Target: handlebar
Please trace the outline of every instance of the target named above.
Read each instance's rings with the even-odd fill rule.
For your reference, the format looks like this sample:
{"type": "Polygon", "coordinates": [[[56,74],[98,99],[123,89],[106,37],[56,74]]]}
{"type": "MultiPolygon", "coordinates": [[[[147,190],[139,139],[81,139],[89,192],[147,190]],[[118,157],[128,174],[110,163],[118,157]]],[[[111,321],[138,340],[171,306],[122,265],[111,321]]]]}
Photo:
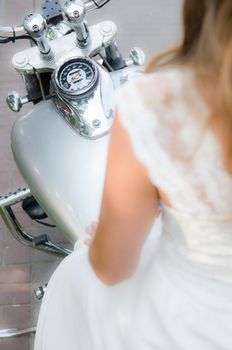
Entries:
{"type": "MultiPolygon", "coordinates": [[[[28,33],[27,32],[22,24],[18,26],[7,26],[9,27],[0,26],[0,37],[5,38],[16,38],[24,35],[28,33]]],[[[90,0],[84,4],[86,11],[87,12],[100,8],[107,4],[110,0],[90,0]]]]}
{"type": "Polygon", "coordinates": [[[0,25],[0,37],[7,38],[14,38],[22,36],[26,34],[28,34],[22,25],[20,26],[2,27],[0,25]]]}

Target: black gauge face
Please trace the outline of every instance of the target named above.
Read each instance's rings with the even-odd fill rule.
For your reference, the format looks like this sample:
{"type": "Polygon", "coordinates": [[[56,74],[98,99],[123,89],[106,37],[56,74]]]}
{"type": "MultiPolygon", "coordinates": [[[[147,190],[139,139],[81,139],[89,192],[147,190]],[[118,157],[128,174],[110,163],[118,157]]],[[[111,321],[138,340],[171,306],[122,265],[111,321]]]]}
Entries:
{"type": "Polygon", "coordinates": [[[61,90],[72,95],[84,93],[85,92],[92,88],[95,83],[97,79],[97,74],[98,72],[95,64],[89,59],[80,57],[75,59],[70,60],[62,65],[59,69],[56,76],[56,82],[61,90]]]}

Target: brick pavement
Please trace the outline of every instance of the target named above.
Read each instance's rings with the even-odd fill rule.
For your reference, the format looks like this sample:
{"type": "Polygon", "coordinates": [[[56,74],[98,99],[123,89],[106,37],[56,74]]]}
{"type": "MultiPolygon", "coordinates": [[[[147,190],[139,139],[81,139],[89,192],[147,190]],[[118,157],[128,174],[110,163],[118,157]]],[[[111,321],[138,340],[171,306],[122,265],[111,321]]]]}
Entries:
{"type": "MultiPolygon", "coordinates": [[[[57,258],[44,253],[38,252],[24,246],[19,243],[9,235],[3,223],[0,218],[0,329],[16,327],[20,329],[34,326],[36,322],[40,303],[36,301],[33,293],[33,289],[42,284],[47,282],[51,274],[58,262],[57,258]]],[[[10,136],[11,128],[16,118],[30,110],[31,106],[25,106],[20,114],[15,114],[8,109],[5,102],[5,98],[8,92],[12,90],[20,91],[21,95],[25,93],[21,79],[15,72],[11,66],[11,58],[13,54],[22,49],[27,47],[27,43],[21,41],[14,44],[2,45],[0,48],[0,194],[4,194],[23,186],[24,182],[16,167],[10,148],[10,136]]],[[[24,0],[18,7],[19,2],[14,0],[6,1],[0,0],[0,24],[17,24],[21,22],[24,15],[32,10],[32,1],[24,0]]],[[[0,340],[0,350],[28,350],[33,348],[33,335],[26,335],[20,337],[9,339],[0,340]]],[[[37,234],[45,232],[37,225],[32,225],[31,221],[23,214],[22,210],[19,206],[16,211],[18,217],[23,227],[37,234]]]]}
{"type": "MultiPolygon", "coordinates": [[[[21,245],[8,234],[4,225],[0,220],[0,329],[10,327],[28,327],[36,323],[39,305],[34,299],[32,291],[34,287],[47,281],[58,262],[57,259],[48,254],[35,251],[21,245]]],[[[132,0],[113,0],[104,10],[89,14],[89,23],[107,19],[113,20],[118,24],[119,37],[118,41],[123,53],[127,56],[131,47],[138,46],[143,48],[148,56],[161,50],[170,45],[178,36],[180,31],[178,10],[182,0],[146,0],[139,2],[132,0]]],[[[19,115],[9,111],[5,103],[5,98],[8,92],[14,89],[24,94],[23,85],[19,77],[14,71],[10,63],[12,55],[27,45],[23,42],[18,42],[14,45],[10,44],[0,47],[0,195],[24,185],[24,181],[20,175],[14,162],[10,148],[10,133],[13,122],[19,115]]],[[[32,11],[32,0],[0,0],[0,24],[17,24],[21,22],[24,15],[32,11]]],[[[22,336],[14,339],[0,340],[0,350],[28,350],[33,348],[33,336],[22,336]]],[[[23,215],[19,207],[17,212],[24,227],[39,234],[40,228],[36,225],[32,225],[31,221],[23,215]]],[[[32,107],[28,105],[23,107],[21,114],[25,114],[32,107]]],[[[37,0],[36,9],[40,7],[41,0],[37,0]]],[[[52,234],[57,235],[56,229],[52,234]]],[[[57,236],[62,240],[62,235],[57,236]]]]}

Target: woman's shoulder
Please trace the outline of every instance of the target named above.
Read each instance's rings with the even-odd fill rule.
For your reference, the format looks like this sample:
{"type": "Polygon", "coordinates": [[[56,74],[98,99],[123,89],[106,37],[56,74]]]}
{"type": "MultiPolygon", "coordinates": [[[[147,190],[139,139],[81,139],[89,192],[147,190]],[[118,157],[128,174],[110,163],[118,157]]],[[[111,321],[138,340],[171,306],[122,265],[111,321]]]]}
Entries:
{"type": "Polygon", "coordinates": [[[178,150],[184,148],[186,152],[185,157],[189,156],[195,148],[195,143],[207,123],[209,113],[207,107],[196,86],[193,72],[189,69],[175,68],[164,69],[150,74],[145,74],[126,84],[117,91],[116,98],[117,107],[119,117],[122,123],[130,133],[148,140],[154,139],[161,145],[163,149],[168,147],[168,153],[175,149],[175,153],[178,154],[178,150]]]}
{"type": "Polygon", "coordinates": [[[123,105],[129,109],[133,108],[135,111],[135,107],[139,110],[142,108],[153,112],[157,116],[161,115],[165,118],[185,118],[190,121],[196,119],[204,121],[208,115],[208,108],[198,89],[194,73],[192,69],[184,67],[176,67],[159,70],[148,74],[144,74],[137,78],[127,83],[116,91],[115,98],[117,106],[123,105]]]}
{"type": "Polygon", "coordinates": [[[177,67],[175,68],[169,68],[156,71],[148,74],[144,74],[128,82],[122,86],[116,91],[115,96],[116,103],[131,104],[131,102],[138,104],[142,103],[146,106],[152,106],[158,108],[159,106],[163,108],[171,108],[181,100],[181,103],[199,100],[200,97],[195,85],[193,72],[189,69],[177,67]]]}

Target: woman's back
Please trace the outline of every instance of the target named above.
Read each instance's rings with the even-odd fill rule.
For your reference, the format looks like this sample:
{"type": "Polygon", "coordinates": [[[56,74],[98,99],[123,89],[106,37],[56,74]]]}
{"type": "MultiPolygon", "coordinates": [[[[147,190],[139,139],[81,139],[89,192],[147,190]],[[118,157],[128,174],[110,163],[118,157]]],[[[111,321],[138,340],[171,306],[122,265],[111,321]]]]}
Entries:
{"type": "MultiPolygon", "coordinates": [[[[223,148],[219,140],[210,127],[211,112],[197,88],[192,70],[184,68],[162,70],[157,73],[146,75],[122,88],[117,94],[117,103],[122,123],[130,135],[136,155],[148,170],[151,181],[159,190],[163,199],[166,203],[163,207],[163,234],[161,238],[162,260],[167,262],[168,270],[172,265],[170,276],[179,275],[179,269],[184,276],[179,282],[189,286],[194,295],[200,280],[207,290],[212,286],[210,281],[214,279],[218,289],[222,288],[221,283],[230,283],[232,287],[232,176],[225,167],[224,160],[223,148]],[[196,278],[194,289],[193,280],[193,274],[196,278]],[[191,276],[191,284],[188,276],[191,276]]],[[[215,303],[211,296],[208,302],[215,303]]]]}
{"type": "Polygon", "coordinates": [[[192,69],[187,68],[169,69],[147,75],[129,84],[118,92],[117,102],[122,124],[124,124],[126,129],[131,136],[135,151],[141,162],[147,167],[151,180],[168,199],[169,204],[179,211],[201,217],[232,217],[232,177],[224,164],[224,154],[222,145],[216,135],[210,127],[211,110],[198,90],[192,69]]]}

